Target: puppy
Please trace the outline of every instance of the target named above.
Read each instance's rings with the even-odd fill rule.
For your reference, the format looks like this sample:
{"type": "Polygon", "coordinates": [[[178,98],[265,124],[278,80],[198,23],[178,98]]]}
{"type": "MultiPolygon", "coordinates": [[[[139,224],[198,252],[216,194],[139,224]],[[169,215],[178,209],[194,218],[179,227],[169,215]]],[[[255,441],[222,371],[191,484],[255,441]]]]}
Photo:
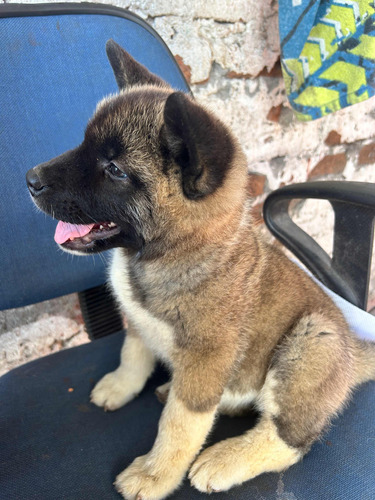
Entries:
{"type": "Polygon", "coordinates": [[[172,372],[171,384],[159,390],[166,400],[155,444],[149,453],[136,459],[116,480],[117,490],[127,499],[155,500],[164,498],[177,488],[188,471],[191,484],[202,492],[225,491],[264,472],[284,470],[301,459],[347,401],[355,386],[375,377],[375,347],[359,340],[351,333],[341,313],[325,293],[278,249],[263,242],[251,218],[246,187],[247,175],[246,159],[239,144],[224,124],[188,95],[175,91],[137,62],[113,41],[108,41],[107,52],[121,93],[102,100],[87,127],[83,143],[75,149],[36,167],[27,173],[29,189],[38,208],[60,220],[54,237],[65,251],[88,254],[114,248],[110,274],[111,286],[128,319],[129,326],[121,354],[121,365],[97,383],[91,395],[92,403],[114,411],[139,394],[153,371],[157,359],[163,361],[172,372]],[[262,415],[256,426],[243,435],[220,442],[199,453],[219,413],[239,414],[253,403],[262,415]]]}

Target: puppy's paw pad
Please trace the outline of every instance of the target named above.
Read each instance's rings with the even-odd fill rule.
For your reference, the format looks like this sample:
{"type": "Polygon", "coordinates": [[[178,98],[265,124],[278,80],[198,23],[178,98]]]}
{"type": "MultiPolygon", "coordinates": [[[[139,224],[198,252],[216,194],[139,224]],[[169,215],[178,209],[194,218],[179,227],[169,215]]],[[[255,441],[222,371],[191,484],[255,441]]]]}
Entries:
{"type": "Polygon", "coordinates": [[[95,386],[91,393],[91,402],[98,406],[110,411],[116,410],[135,397],[137,393],[129,389],[126,382],[123,377],[119,376],[118,372],[114,371],[104,376],[95,386]]]}

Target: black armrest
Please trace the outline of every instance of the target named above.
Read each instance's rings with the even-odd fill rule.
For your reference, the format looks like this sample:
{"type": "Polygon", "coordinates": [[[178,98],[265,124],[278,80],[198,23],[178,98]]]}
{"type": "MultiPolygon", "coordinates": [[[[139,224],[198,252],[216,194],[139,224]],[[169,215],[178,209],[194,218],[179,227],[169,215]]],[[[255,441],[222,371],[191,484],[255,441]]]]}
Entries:
{"type": "Polygon", "coordinates": [[[362,309],[366,309],[372,252],[375,211],[375,184],[358,182],[323,181],[297,184],[281,188],[271,193],[267,198],[264,205],[264,219],[269,230],[276,237],[303,262],[320,281],[336,293],[362,309]],[[292,199],[305,199],[307,198],[324,199],[331,202],[335,215],[333,254],[332,258],[307,234],[292,221],[288,213],[289,205],[292,199]]]}

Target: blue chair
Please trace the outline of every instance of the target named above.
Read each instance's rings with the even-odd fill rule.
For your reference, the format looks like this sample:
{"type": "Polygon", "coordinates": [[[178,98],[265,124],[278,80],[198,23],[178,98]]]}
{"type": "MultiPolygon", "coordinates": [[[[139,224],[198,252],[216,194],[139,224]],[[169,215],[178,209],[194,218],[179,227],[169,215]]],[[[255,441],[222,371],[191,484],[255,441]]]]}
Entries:
{"type": "MultiPolygon", "coordinates": [[[[0,252],[0,309],[17,307],[78,291],[88,330],[94,339],[91,343],[54,354],[14,369],[0,379],[0,498],[7,500],[31,499],[56,500],[107,500],[120,498],[112,485],[115,478],[135,457],[147,453],[153,444],[162,407],[154,395],[154,389],[168,379],[161,367],[138,398],[116,412],[107,413],[89,403],[89,394],[96,381],[117,366],[123,335],[121,321],[103,285],[105,281],[105,266],[100,258],[78,258],[57,252],[53,239],[55,222],[34,211],[23,180],[28,169],[75,146],[81,141],[86,123],[100,98],[118,90],[105,54],[105,42],[111,37],[136,58],[179,90],[189,92],[189,88],[171,53],[157,34],[145,22],[129,12],[114,7],[85,4],[42,4],[38,5],[3,5],[0,14],[0,155],[2,182],[0,188],[0,222],[2,241],[0,252]]],[[[303,461],[282,474],[265,474],[229,492],[216,494],[218,499],[369,500],[375,498],[375,426],[372,419],[375,412],[374,384],[368,384],[355,394],[353,401],[322,441],[316,444],[303,461]]],[[[241,433],[255,422],[256,415],[237,418],[222,417],[210,438],[210,442],[241,433]]],[[[169,498],[181,499],[205,498],[185,481],[181,489],[169,498]]]]}

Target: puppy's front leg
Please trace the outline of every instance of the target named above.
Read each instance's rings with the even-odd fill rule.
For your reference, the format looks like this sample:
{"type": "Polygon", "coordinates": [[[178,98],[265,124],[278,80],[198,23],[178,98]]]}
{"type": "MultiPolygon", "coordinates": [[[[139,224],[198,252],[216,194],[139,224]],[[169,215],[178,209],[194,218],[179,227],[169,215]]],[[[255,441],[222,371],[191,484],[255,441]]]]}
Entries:
{"type": "Polygon", "coordinates": [[[180,362],[173,376],[171,389],[159,423],[158,435],[151,451],[146,455],[138,458],[124,471],[117,477],[115,485],[126,500],[159,500],[165,497],[178,487],[193,460],[200,450],[213,424],[224,383],[224,373],[212,373],[209,368],[211,364],[206,356],[204,361],[199,359],[186,365],[186,355],[184,362],[180,362]]]}
{"type": "Polygon", "coordinates": [[[161,500],[179,486],[189,466],[201,448],[213,424],[216,410],[216,406],[204,412],[200,412],[189,410],[184,402],[177,397],[173,385],[159,423],[159,429],[157,438],[151,451],[146,455],[137,458],[130,466],[117,476],[115,484],[118,491],[123,495],[126,500],[161,500]]]}
{"type": "Polygon", "coordinates": [[[121,353],[121,362],[119,367],[114,371],[104,376],[96,385],[91,394],[91,401],[98,406],[102,406],[106,410],[116,410],[134,398],[143,388],[148,378],[151,374],[154,368],[155,362],[154,356],[144,343],[142,339],[129,323],[129,326],[121,353]]]}

